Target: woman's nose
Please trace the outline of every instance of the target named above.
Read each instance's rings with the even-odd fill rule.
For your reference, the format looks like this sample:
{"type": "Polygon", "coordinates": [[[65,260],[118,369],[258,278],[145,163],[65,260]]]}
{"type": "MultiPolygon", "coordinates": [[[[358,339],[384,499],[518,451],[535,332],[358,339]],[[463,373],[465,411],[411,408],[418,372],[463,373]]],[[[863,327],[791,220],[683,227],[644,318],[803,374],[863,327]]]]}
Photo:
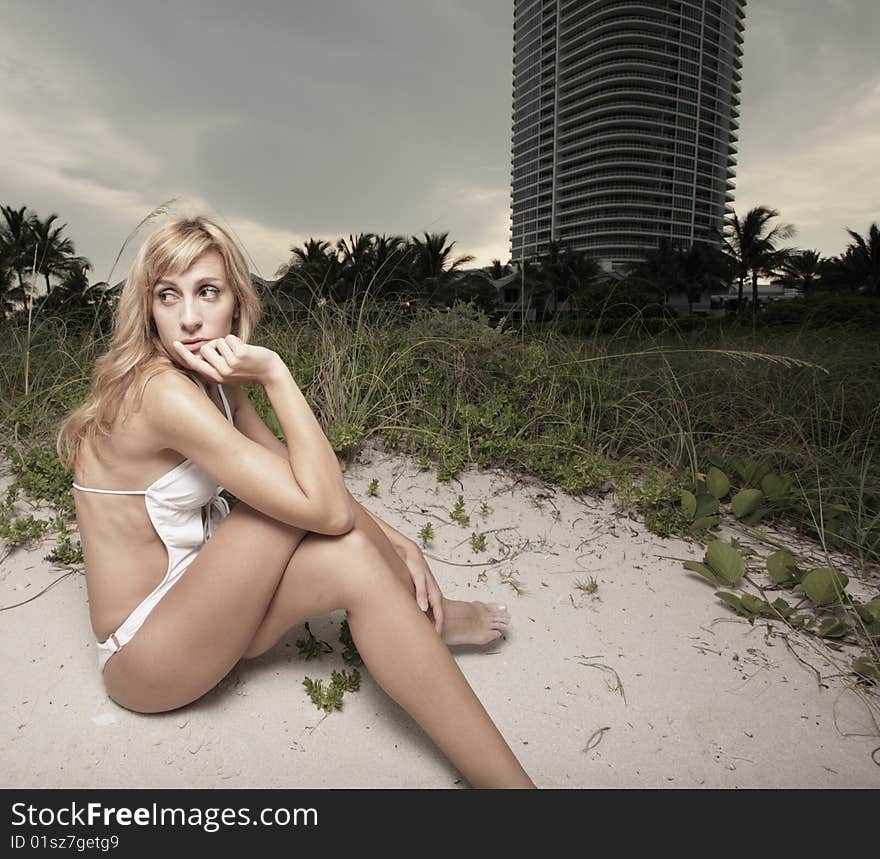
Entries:
{"type": "Polygon", "coordinates": [[[184,300],[182,303],[181,318],[182,325],[189,326],[195,324],[201,321],[201,316],[200,311],[195,301],[184,300]]]}

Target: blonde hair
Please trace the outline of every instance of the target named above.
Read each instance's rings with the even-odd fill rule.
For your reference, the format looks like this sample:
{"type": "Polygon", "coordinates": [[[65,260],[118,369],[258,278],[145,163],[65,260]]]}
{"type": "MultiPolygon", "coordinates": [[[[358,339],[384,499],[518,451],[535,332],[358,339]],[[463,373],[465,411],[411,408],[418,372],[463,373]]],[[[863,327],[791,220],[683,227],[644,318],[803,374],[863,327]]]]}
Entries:
{"type": "Polygon", "coordinates": [[[226,231],[214,222],[202,216],[177,217],[159,226],[143,243],[125,280],[114,316],[113,329],[108,351],[95,361],[90,392],[85,401],[62,421],[56,440],[56,454],[67,472],[75,469],[82,443],[87,440],[91,449],[98,452],[98,436],[108,437],[121,409],[124,421],[139,404],[149,378],[169,367],[179,367],[160,340],[152,315],[152,290],[160,278],[183,274],[200,255],[208,251],[217,251],[223,259],[227,281],[236,300],[239,316],[233,320],[231,332],[247,343],[262,314],[260,300],[241,251],[226,231]]]}

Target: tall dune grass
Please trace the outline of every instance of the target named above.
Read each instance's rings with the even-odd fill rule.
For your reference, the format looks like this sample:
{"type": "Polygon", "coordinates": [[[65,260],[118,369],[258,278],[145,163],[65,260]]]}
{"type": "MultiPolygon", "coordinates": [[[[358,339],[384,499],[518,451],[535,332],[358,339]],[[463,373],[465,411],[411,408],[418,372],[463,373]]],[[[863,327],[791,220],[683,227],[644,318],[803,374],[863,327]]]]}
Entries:
{"type": "MultiPolygon", "coordinates": [[[[880,406],[880,343],[867,333],[837,328],[764,332],[713,322],[702,330],[649,332],[635,309],[613,332],[585,337],[566,336],[559,327],[493,323],[471,307],[459,304],[449,313],[378,300],[381,285],[373,282],[342,306],[323,300],[315,284],[306,318],[291,320],[276,312],[261,328],[256,341],[279,352],[306,393],[333,446],[343,455],[365,437],[379,436],[386,445],[418,454],[435,463],[441,480],[454,476],[465,462],[530,470],[574,493],[588,492],[611,481],[652,472],[669,481],[697,479],[712,458],[761,460],[802,487],[802,504],[784,512],[787,521],[868,563],[880,560],[880,462],[877,455],[880,406]]],[[[72,328],[63,318],[23,315],[0,322],[0,429],[16,451],[52,442],[59,418],[86,396],[93,362],[106,348],[106,337],[95,324],[72,328]]],[[[280,434],[263,390],[249,389],[259,410],[280,434]]]]}

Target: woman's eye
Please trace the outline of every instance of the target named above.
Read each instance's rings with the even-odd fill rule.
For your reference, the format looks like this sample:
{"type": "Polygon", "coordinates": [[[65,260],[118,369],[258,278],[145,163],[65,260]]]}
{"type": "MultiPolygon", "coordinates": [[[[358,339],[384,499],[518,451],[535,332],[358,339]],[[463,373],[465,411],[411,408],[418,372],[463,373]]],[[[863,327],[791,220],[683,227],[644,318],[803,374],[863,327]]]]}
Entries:
{"type": "MultiPolygon", "coordinates": [[[[220,293],[220,289],[216,287],[212,286],[205,286],[202,291],[208,290],[212,290],[212,297],[220,293]]],[[[174,294],[169,292],[171,291],[166,291],[158,294],[158,298],[159,296],[160,301],[165,301],[167,296],[174,294]]]]}

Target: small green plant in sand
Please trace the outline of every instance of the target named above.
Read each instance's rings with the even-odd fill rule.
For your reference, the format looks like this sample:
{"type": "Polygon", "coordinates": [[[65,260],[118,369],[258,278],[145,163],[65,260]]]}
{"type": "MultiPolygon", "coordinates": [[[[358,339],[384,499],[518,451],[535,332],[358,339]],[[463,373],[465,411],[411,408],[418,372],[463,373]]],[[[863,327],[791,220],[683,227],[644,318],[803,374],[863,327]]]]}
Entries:
{"type": "Polygon", "coordinates": [[[343,644],[342,656],[344,661],[349,664],[357,666],[364,664],[351,635],[350,629],[347,620],[343,620],[340,627],[339,641],[343,644]]]}
{"type": "Polygon", "coordinates": [[[45,500],[50,502],[66,515],[74,515],[75,507],[70,486],[70,477],[64,470],[53,448],[47,445],[33,445],[22,456],[8,443],[5,447],[5,454],[12,464],[12,470],[17,484],[27,497],[36,500],[45,500]]]}
{"type": "Polygon", "coordinates": [[[471,536],[471,548],[474,553],[486,551],[487,546],[486,534],[473,532],[471,536]]]}
{"type": "Polygon", "coordinates": [[[309,660],[321,657],[322,653],[329,653],[333,651],[333,647],[328,642],[318,639],[312,634],[308,622],[306,622],[305,627],[307,635],[307,639],[297,639],[296,644],[300,654],[304,659],[309,660]]]}
{"type": "Polygon", "coordinates": [[[434,539],[435,535],[432,524],[429,522],[424,524],[417,534],[417,536],[420,540],[424,548],[425,546],[434,539]]]}
{"type": "MultiPolygon", "coordinates": [[[[502,584],[510,587],[518,596],[525,592],[525,588],[522,582],[514,576],[513,572],[499,572],[499,577],[502,584]]],[[[482,581],[485,581],[485,574],[483,573],[482,581]]]]}
{"type": "Polygon", "coordinates": [[[462,495],[458,495],[456,503],[449,517],[464,527],[467,527],[470,523],[470,517],[465,513],[464,500],[462,495]]]}
{"type": "Polygon", "coordinates": [[[492,509],[485,500],[480,504],[479,515],[485,519],[492,513],[492,509]]]}
{"type": "Polygon", "coordinates": [[[576,588],[590,594],[595,593],[598,589],[598,584],[595,577],[591,576],[588,583],[581,580],[575,581],[574,586],[576,588]]]}
{"type": "Polygon", "coordinates": [[[10,520],[0,517],[0,537],[8,547],[28,547],[41,538],[49,527],[49,522],[37,519],[33,515],[27,514],[10,520]]]}
{"type": "Polygon", "coordinates": [[[631,481],[622,482],[621,500],[625,503],[633,504],[645,523],[649,530],[661,537],[682,534],[690,523],[686,513],[679,503],[686,485],[681,477],[657,476],[649,475],[637,486],[631,481]]]}
{"type": "Polygon", "coordinates": [[[823,639],[834,639],[837,643],[863,647],[865,651],[853,660],[851,670],[862,678],[880,679],[880,662],[877,658],[876,642],[880,641],[880,595],[863,604],[846,592],[849,577],[831,567],[801,568],[792,552],[787,549],[778,550],[767,557],[764,571],[759,568],[751,570],[753,576],[760,572],[766,573],[769,583],[761,584],[746,571],[746,556],[758,554],[740,546],[735,539],[729,543],[719,540],[709,542],[703,561],[685,561],[683,566],[713,584],[739,588],[740,594],[724,590],[715,591],[716,596],[751,623],[759,616],[782,622],[792,628],[823,639]],[[793,605],[780,596],[770,602],[767,595],[784,590],[800,600],[793,605]],[[739,584],[743,579],[760,594],[747,593],[739,584]]]}
{"type": "Polygon", "coordinates": [[[303,682],[311,700],[318,709],[322,709],[328,714],[335,710],[342,710],[342,703],[345,692],[355,692],[359,690],[360,682],[360,674],[355,667],[349,676],[345,670],[340,671],[332,670],[331,675],[331,681],[328,687],[324,689],[322,679],[314,680],[306,676],[303,682]]]}
{"type": "Polygon", "coordinates": [[[378,497],[379,480],[374,478],[370,482],[367,489],[367,495],[371,497],[378,497]]]}
{"type": "Polygon", "coordinates": [[[59,565],[71,566],[84,563],[84,557],[81,542],[72,543],[71,538],[74,532],[68,528],[62,516],[56,518],[59,541],[53,549],[44,559],[59,565]]]}
{"type": "Polygon", "coordinates": [[[17,499],[17,487],[14,483],[8,489],[4,498],[0,503],[0,538],[7,547],[25,547],[42,538],[50,526],[49,522],[37,519],[30,514],[15,516],[15,503],[17,499]]]}

